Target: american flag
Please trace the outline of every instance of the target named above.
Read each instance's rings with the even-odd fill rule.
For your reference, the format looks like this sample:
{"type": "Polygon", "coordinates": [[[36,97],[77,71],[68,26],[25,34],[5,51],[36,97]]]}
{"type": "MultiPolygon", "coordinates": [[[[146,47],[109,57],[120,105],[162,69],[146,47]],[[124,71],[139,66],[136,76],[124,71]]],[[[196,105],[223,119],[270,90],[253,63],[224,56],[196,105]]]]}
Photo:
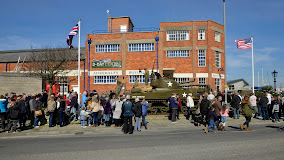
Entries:
{"type": "Polygon", "coordinates": [[[69,46],[69,48],[73,48],[72,43],[73,37],[77,35],[78,33],[78,22],[75,26],[74,28],[73,26],[73,28],[69,34],[67,38],[67,41],[66,41],[69,46]]]}
{"type": "Polygon", "coordinates": [[[107,58],[105,58],[103,59],[104,63],[111,63],[111,59],[107,58]]]}
{"type": "Polygon", "coordinates": [[[240,49],[248,49],[252,48],[252,38],[248,38],[250,39],[235,40],[236,43],[237,41],[237,48],[240,49]]]}

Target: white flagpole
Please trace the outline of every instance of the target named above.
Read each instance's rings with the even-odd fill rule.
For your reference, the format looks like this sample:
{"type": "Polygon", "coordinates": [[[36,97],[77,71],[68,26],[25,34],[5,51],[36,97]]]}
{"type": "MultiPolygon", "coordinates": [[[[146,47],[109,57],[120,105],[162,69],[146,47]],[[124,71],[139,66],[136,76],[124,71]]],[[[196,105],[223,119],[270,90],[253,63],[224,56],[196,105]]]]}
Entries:
{"type": "Polygon", "coordinates": [[[253,49],[253,36],[251,36],[252,44],[252,88],[254,94],[254,62],[253,49]]]}
{"type": "Polygon", "coordinates": [[[80,69],[80,33],[81,23],[81,19],[79,19],[78,26],[78,91],[79,89],[78,94],[78,98],[77,96],[78,100],[78,106],[80,106],[80,95],[81,97],[80,88],[80,72],[81,74],[80,69]]]}

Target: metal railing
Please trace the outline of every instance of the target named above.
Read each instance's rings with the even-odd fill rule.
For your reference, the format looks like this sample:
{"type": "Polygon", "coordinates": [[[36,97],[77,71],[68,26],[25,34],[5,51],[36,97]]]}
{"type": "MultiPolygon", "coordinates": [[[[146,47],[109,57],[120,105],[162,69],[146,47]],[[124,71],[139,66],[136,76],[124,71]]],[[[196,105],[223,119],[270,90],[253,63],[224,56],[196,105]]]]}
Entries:
{"type": "Polygon", "coordinates": [[[103,30],[98,30],[92,31],[93,34],[97,34],[108,33],[121,33],[136,32],[148,32],[159,31],[159,28],[155,28],[151,27],[153,28],[137,28],[123,29],[124,30],[119,29],[103,30]]]}

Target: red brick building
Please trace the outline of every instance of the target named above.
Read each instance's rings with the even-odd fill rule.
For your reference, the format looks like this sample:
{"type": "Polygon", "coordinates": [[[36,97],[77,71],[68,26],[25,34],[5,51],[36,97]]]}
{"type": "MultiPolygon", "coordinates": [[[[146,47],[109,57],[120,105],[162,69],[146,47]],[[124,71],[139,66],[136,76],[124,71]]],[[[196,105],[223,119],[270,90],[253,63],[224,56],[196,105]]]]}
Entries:
{"type": "MultiPolygon", "coordinates": [[[[139,83],[144,84],[144,67],[151,71],[154,64],[154,71],[157,71],[157,43],[154,37],[159,37],[158,46],[158,70],[161,75],[166,75],[175,69],[174,76],[177,82],[184,82],[195,79],[195,84],[209,84],[214,91],[218,90],[220,86],[224,91],[224,66],[225,62],[224,55],[224,42],[223,25],[217,23],[210,20],[206,21],[170,22],[161,22],[159,31],[136,32],[133,23],[129,17],[120,17],[116,18],[108,17],[108,32],[100,34],[87,34],[86,49],[91,38],[90,49],[90,59],[91,63],[90,74],[90,88],[99,91],[114,90],[116,84],[115,77],[119,77],[126,85],[126,90],[130,90],[136,78],[139,77],[139,83]]],[[[88,51],[86,50],[86,60],[88,60],[88,51]]]]}

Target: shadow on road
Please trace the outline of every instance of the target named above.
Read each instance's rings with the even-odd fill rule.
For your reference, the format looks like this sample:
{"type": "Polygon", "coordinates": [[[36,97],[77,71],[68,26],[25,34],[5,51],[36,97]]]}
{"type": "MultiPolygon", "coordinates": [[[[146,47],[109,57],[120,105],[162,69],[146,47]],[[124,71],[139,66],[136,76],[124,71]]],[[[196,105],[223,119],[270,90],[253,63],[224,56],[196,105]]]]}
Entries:
{"type": "Polygon", "coordinates": [[[227,126],[233,129],[240,130],[242,129],[239,127],[231,126],[227,126]]]}

